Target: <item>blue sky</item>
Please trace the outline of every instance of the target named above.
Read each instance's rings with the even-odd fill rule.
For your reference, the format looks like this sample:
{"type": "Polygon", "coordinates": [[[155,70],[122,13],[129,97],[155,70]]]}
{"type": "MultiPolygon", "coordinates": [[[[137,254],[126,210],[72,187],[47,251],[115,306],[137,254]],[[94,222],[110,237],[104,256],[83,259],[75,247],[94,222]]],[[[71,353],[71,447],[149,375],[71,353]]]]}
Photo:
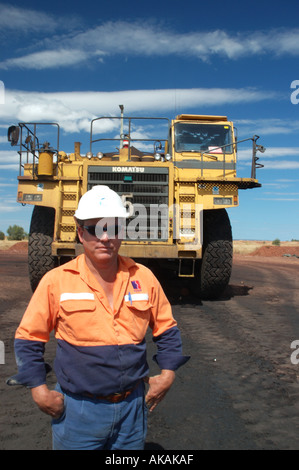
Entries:
{"type": "MultiPolygon", "coordinates": [[[[299,5],[297,0],[236,2],[188,0],[184,2],[175,0],[129,1],[73,2],[52,0],[49,4],[30,0],[0,3],[0,79],[4,87],[0,92],[0,230],[6,232],[9,225],[18,224],[29,230],[32,206],[23,207],[16,203],[18,167],[18,154],[7,142],[7,126],[23,121],[44,121],[59,122],[62,131],[60,148],[67,152],[73,152],[73,141],[82,141],[82,152],[88,151],[90,119],[104,115],[119,115],[119,104],[124,104],[126,116],[161,116],[171,118],[181,113],[226,115],[237,127],[239,140],[258,134],[260,143],[268,149],[259,157],[265,168],[258,170],[258,178],[262,185],[260,189],[240,191],[240,206],[229,211],[235,239],[286,240],[299,239],[299,103],[299,30],[298,23],[299,5]]],[[[249,142],[239,146],[238,176],[250,177],[250,161],[249,142]]]]}

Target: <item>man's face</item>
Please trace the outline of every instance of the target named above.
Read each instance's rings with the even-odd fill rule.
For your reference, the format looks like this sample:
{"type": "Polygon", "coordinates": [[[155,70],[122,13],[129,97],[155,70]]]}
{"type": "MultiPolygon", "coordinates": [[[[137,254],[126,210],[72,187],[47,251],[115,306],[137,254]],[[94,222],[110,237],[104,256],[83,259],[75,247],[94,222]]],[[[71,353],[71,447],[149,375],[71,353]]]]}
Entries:
{"type": "Polygon", "coordinates": [[[120,231],[121,229],[117,218],[107,218],[103,219],[89,219],[84,221],[84,225],[78,227],[78,235],[80,240],[83,245],[86,256],[96,263],[105,263],[116,259],[121,244],[120,231]]]}

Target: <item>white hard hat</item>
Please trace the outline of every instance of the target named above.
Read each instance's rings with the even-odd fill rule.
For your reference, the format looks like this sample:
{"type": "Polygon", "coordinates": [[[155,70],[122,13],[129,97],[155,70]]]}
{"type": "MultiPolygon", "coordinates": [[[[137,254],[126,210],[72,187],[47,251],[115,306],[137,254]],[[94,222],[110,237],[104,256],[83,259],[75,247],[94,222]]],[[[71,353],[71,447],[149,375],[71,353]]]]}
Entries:
{"type": "Polygon", "coordinates": [[[94,186],[82,196],[79,202],[78,207],[74,215],[77,219],[84,220],[99,218],[115,217],[124,218],[128,217],[128,214],[121,198],[118,194],[105,185],[97,185],[94,186]]]}

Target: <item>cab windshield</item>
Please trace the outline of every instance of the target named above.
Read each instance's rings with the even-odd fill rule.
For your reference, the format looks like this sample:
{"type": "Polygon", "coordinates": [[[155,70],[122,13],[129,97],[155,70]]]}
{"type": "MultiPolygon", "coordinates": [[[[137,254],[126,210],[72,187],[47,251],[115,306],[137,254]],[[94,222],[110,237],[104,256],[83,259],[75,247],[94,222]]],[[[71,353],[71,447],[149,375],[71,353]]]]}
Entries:
{"type": "Polygon", "coordinates": [[[228,125],[188,123],[175,123],[175,148],[176,152],[193,152],[225,154],[233,152],[231,127],[228,125]]]}

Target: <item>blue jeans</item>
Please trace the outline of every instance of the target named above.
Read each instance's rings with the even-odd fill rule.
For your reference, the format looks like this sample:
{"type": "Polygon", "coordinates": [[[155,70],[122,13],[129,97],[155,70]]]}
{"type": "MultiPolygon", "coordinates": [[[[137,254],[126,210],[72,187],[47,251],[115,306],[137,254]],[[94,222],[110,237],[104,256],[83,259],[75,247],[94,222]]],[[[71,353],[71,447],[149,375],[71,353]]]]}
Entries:
{"type": "Polygon", "coordinates": [[[96,400],[73,394],[64,392],[58,384],[55,389],[64,395],[64,411],[61,417],[52,421],[53,450],[143,450],[146,436],[147,426],[147,410],[144,399],[144,384],[140,382],[140,385],[123,401],[119,403],[111,403],[104,400],[96,400]]]}

